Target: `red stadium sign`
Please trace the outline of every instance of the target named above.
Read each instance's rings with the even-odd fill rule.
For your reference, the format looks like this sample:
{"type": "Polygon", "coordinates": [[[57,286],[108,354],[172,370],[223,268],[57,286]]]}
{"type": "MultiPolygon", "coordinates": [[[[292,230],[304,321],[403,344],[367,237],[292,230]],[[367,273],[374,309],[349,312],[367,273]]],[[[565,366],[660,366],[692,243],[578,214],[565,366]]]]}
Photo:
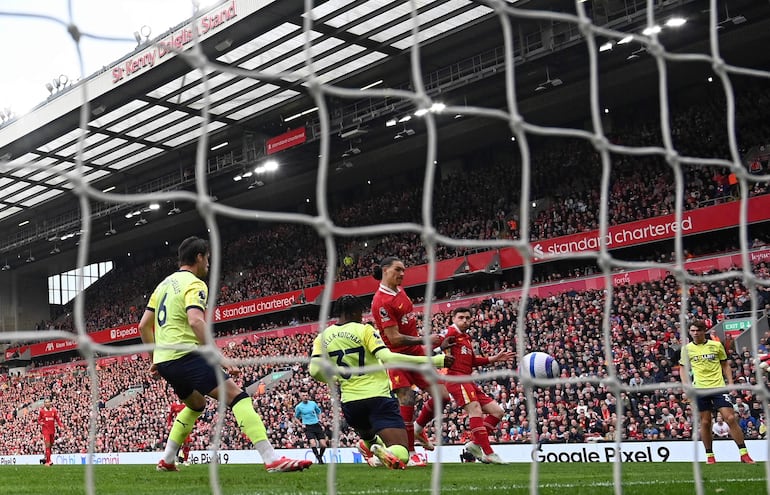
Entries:
{"type": "MultiPolygon", "coordinates": [[[[76,341],[67,339],[59,339],[54,341],[42,342],[12,349],[7,349],[5,354],[7,360],[16,357],[20,357],[24,359],[73,350],[77,348],[76,341]]],[[[89,334],[89,336],[95,343],[104,344],[109,344],[117,342],[139,338],[138,324],[133,324],[97,331],[89,334]]]]}
{"type": "Polygon", "coordinates": [[[306,129],[302,127],[279,135],[266,141],[266,152],[268,155],[273,154],[291,147],[299,145],[306,142],[306,129]]]}
{"type": "MultiPolygon", "coordinates": [[[[739,224],[739,214],[740,202],[737,201],[683,212],[681,223],[677,223],[673,214],[618,225],[609,228],[605,239],[608,249],[614,249],[643,244],[668,239],[673,239],[679,230],[685,236],[735,227],[739,224]]],[[[532,261],[540,261],[543,257],[574,253],[599,252],[600,238],[599,230],[534,242],[532,246],[535,257],[532,261]]],[[[748,199],[748,223],[770,220],[770,194],[748,199]]],[[[518,252],[514,248],[501,249],[501,260],[503,268],[510,268],[523,264],[518,252]]]]}
{"type": "Polygon", "coordinates": [[[217,307],[214,311],[214,322],[220,322],[251,317],[267,313],[285,310],[297,303],[301,300],[302,291],[295,291],[293,292],[280,294],[258,299],[231,304],[217,307]]]}

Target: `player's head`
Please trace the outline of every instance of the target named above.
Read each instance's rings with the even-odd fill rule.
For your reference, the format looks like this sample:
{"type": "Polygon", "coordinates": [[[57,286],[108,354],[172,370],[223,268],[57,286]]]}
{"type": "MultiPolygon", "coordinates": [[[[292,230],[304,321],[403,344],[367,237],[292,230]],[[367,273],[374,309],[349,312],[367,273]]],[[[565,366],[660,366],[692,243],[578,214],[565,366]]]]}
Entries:
{"type": "Polygon", "coordinates": [[[304,391],[301,391],[300,394],[301,401],[304,403],[307,403],[309,399],[309,395],[308,392],[304,391]]]}
{"type": "Polygon", "coordinates": [[[405,267],[402,261],[397,257],[390,256],[383,259],[373,270],[373,277],[378,280],[380,280],[386,285],[392,287],[396,287],[402,284],[405,271],[405,267]]]}
{"type": "Polygon", "coordinates": [[[179,266],[189,266],[194,268],[194,273],[201,278],[208,274],[210,253],[209,245],[207,241],[194,236],[185,239],[180,245],[178,250],[179,266]]]}
{"type": "Polygon", "coordinates": [[[465,307],[457,307],[452,312],[452,319],[453,325],[463,332],[467,331],[471,324],[471,312],[469,308],[465,307]]]}
{"type": "Polygon", "coordinates": [[[44,406],[45,408],[49,408],[52,406],[52,402],[50,398],[46,398],[44,401],[44,406]]]}
{"type": "Polygon", "coordinates": [[[700,319],[696,319],[691,322],[689,327],[689,331],[691,335],[694,342],[698,344],[705,342],[708,329],[705,321],[700,319]]]}
{"type": "Polygon", "coordinates": [[[336,302],[335,305],[336,312],[339,316],[340,323],[355,322],[361,322],[362,317],[364,310],[364,303],[357,297],[349,294],[341,296],[336,302]]]}

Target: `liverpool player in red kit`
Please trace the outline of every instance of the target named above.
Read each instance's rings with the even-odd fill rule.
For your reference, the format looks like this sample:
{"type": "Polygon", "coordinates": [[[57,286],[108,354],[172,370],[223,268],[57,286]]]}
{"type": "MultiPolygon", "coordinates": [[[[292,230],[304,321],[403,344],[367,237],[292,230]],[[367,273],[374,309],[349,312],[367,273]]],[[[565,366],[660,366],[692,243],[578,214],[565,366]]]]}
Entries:
{"type": "Polygon", "coordinates": [[[57,409],[53,407],[50,399],[45,399],[44,405],[39,411],[38,422],[42,428],[42,432],[45,448],[45,465],[49,466],[52,465],[51,456],[51,448],[54,442],[56,430],[56,426],[63,427],[57,409]]]}
{"type": "MultiPolygon", "coordinates": [[[[466,443],[465,449],[483,463],[506,464],[491,448],[488,435],[497,426],[505,411],[474,382],[446,382],[446,389],[459,406],[463,407],[468,412],[472,438],[471,442],[466,443]]],[[[471,325],[472,318],[470,309],[461,307],[452,311],[452,323],[443,334],[443,338],[453,338],[454,345],[449,352],[455,358],[446,375],[467,377],[471,375],[473,367],[512,360],[514,356],[511,351],[502,351],[490,357],[475,356],[472,338],[466,333],[471,325]]],[[[417,421],[417,425],[425,425],[432,417],[424,417],[423,412],[432,407],[433,399],[429,399],[429,404],[424,407],[417,421]]]]}
{"type": "MultiPolygon", "coordinates": [[[[405,267],[402,261],[395,257],[386,257],[374,270],[373,277],[382,282],[373,297],[371,309],[376,328],[380,331],[382,339],[391,351],[409,355],[426,356],[423,339],[418,333],[416,317],[413,311],[413,303],[401,287],[405,271],[405,267]]],[[[430,385],[419,372],[399,369],[388,369],[391,387],[399,401],[401,414],[406,427],[409,447],[413,449],[415,437],[414,424],[415,394],[411,387],[414,385],[425,391],[430,391],[430,385]]],[[[408,466],[424,466],[425,462],[411,451],[408,466]]],[[[417,438],[426,450],[433,450],[433,446],[423,433],[417,438]]],[[[443,343],[440,335],[432,335],[431,344],[433,349],[443,343]]],[[[452,339],[446,339],[442,346],[447,347],[452,346],[452,339]]]]}
{"type": "MultiPolygon", "coordinates": [[[[182,454],[181,457],[177,451],[177,461],[184,464],[185,466],[189,466],[189,455],[191,448],[191,433],[185,439],[180,449],[182,454]]],[[[180,402],[171,403],[169,412],[167,416],[167,426],[170,428],[178,415],[185,407],[185,403],[180,402]]]]}

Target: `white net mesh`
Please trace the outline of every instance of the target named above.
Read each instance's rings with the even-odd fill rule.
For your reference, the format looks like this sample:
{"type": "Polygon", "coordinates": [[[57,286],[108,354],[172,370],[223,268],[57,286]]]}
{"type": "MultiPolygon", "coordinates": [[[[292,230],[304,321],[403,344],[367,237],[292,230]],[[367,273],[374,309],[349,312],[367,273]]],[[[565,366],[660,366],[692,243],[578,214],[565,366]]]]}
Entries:
{"type": "MultiPolygon", "coordinates": [[[[217,217],[246,222],[254,221],[295,224],[313,228],[324,245],[326,257],[325,287],[334,286],[339,262],[338,239],[412,233],[421,236],[429,266],[425,301],[433,301],[436,293],[435,268],[439,246],[480,249],[516,248],[524,260],[521,293],[517,304],[516,353],[523,357],[532,323],[527,321],[533,273],[531,238],[531,181],[534,167],[530,145],[533,136],[571,138],[590,143],[599,155],[601,175],[592,179],[599,184],[598,239],[608,238],[613,165],[619,157],[660,157],[670,169],[675,181],[675,224],[682,225],[686,201],[685,172],[692,169],[725,167],[736,176],[740,200],[739,236],[742,268],[701,277],[688,273],[681,229],[674,236],[675,258],[668,264],[624,260],[612,255],[606,242],[600,242],[597,252],[563,253],[555,257],[572,260],[594,259],[603,273],[607,292],[602,301],[602,341],[606,375],[557,379],[562,384],[588,384],[605,387],[618,398],[617,431],[624,430],[621,393],[632,391],[613,364],[613,272],[619,269],[662,268],[673,274],[681,290],[680,329],[688,325],[689,289],[700,283],[741,278],[751,298],[752,324],[755,328],[760,308],[756,289],[769,286],[767,279],[756,275],[749,257],[748,200],[754,184],[768,182],[770,176],[751,174],[743,162],[736,136],[736,105],[732,77],[743,76],[766,82],[770,72],[731,65],[720,56],[721,7],[713,0],[709,3],[708,53],[675,53],[666,49],[656,32],[637,34],[594,24],[586,9],[602,2],[575,2],[573,14],[526,8],[514,2],[491,1],[477,2],[494,10],[504,42],[505,80],[505,108],[453,105],[437,110],[438,96],[427,88],[420,40],[427,37],[423,10],[433,2],[414,1],[378,6],[408,13],[411,25],[410,44],[411,89],[351,89],[329,82],[327,71],[319,72],[314,40],[317,14],[304,15],[303,69],[295,71],[253,70],[207,57],[198,43],[198,32],[177,56],[199,72],[200,128],[194,174],[195,192],[178,189],[128,194],[105,193],[90,185],[84,156],[93,108],[86,83],[73,89],[80,97],[80,120],[76,167],[60,173],[72,187],[71,193],[79,202],[82,234],[76,261],[81,268],[89,262],[89,248],[95,239],[92,224],[95,203],[127,203],[139,205],[166,201],[195,205],[209,233],[212,249],[210,294],[218,294],[225,259],[217,217]],[[318,110],[320,145],[315,191],[317,215],[245,209],[229,206],[211,196],[207,179],[208,131],[212,129],[211,106],[212,77],[218,73],[269,83],[302,82],[318,110]],[[410,103],[410,108],[430,110],[423,116],[426,134],[420,223],[382,223],[346,228],[333,222],[328,191],[332,171],[330,141],[335,132],[329,99],[358,101],[362,96],[410,103]],[[520,188],[518,213],[519,239],[484,240],[453,238],[437,231],[434,208],[439,134],[437,115],[442,112],[506,122],[516,141],[520,174],[512,170],[510,188],[520,188]],[[590,130],[536,125],[523,119],[517,92],[515,60],[520,58],[514,23],[532,20],[562,23],[580,31],[588,55],[590,114],[590,130]],[[602,40],[636,42],[652,57],[657,68],[660,145],[631,146],[614,143],[607,138],[602,117],[600,51],[602,40]],[[729,159],[681,155],[675,147],[667,89],[670,64],[698,63],[709,65],[723,89],[729,159]]],[[[130,354],[148,350],[140,345],[118,347],[96,344],[86,332],[85,297],[77,297],[74,306],[75,336],[64,331],[14,332],[5,339],[76,339],[80,353],[88,362],[92,408],[89,417],[89,452],[95,452],[99,423],[99,384],[94,355],[130,354]]],[[[4,176],[18,170],[46,171],[49,165],[4,157],[0,163],[4,176]]],[[[523,377],[531,425],[538,422],[534,387],[554,384],[523,377]]],[[[297,364],[296,356],[249,358],[238,362],[245,365],[297,364]]],[[[77,48],[90,34],[81,32],[71,19],[47,19],[67,28],[77,48]]],[[[762,398],[766,417],[770,396],[759,371],[752,392],[762,398]]],[[[658,2],[651,0],[646,4],[647,27],[660,25],[658,2]]],[[[212,446],[220,445],[226,405],[220,401],[212,446]]],[[[441,492],[442,470],[452,468],[435,462],[432,473],[431,493],[441,492]]],[[[326,290],[320,300],[320,323],[322,328],[330,315],[331,291],[326,290]]],[[[636,392],[680,389],[680,383],[654,383],[635,388],[636,392]]],[[[539,462],[532,462],[529,492],[537,494],[541,483],[539,462]]],[[[614,493],[623,493],[623,463],[613,463],[614,493]]],[[[705,493],[700,463],[692,462],[696,493],[705,493]]],[[[477,378],[485,380],[519,375],[511,370],[486,371],[477,378]]],[[[218,361],[220,354],[211,337],[202,350],[207,358],[218,361]]],[[[217,463],[210,464],[212,492],[221,493],[217,463]]],[[[326,490],[336,494],[336,464],[330,464],[326,490]]],[[[86,492],[95,494],[93,464],[86,465],[86,492]]],[[[340,411],[334,408],[334,437],[340,438],[340,411]]],[[[425,303],[423,320],[429,330],[433,307],[425,303]]],[[[441,376],[426,368],[421,368],[434,385],[441,376]]],[[[0,16],[22,18],[25,14],[0,11],[0,16]]],[[[761,342],[755,331],[750,346],[756,350],[761,342]]],[[[305,1],[305,12],[314,11],[312,0],[305,1]]],[[[210,305],[206,317],[213,322],[214,305],[210,305]]],[[[694,455],[697,459],[701,444],[693,442],[694,455]]],[[[538,445],[537,435],[530,435],[533,449],[538,445]]],[[[616,436],[615,448],[621,449],[621,436],[616,436]]],[[[765,477],[770,477],[769,464],[765,464],[765,477]]],[[[437,425],[444,416],[439,406],[437,425]]],[[[689,336],[682,334],[682,346],[689,336]]],[[[732,390],[746,389],[736,384],[732,390]]]]}

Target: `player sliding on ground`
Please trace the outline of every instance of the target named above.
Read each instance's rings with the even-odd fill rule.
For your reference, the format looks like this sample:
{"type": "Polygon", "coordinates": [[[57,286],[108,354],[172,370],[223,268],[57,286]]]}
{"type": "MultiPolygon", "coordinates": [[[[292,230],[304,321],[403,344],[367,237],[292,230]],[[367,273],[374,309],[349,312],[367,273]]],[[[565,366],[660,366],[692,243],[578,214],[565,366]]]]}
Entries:
{"type": "Polygon", "coordinates": [[[208,242],[196,237],[189,237],[182,242],[179,248],[179,270],[165,278],[153,292],[139,324],[142,342],[157,344],[154,352],[150,352],[152,374],[162,376],[173,388],[186,407],[176,416],[165,449],[164,456],[157,465],[158,471],[177,471],[175,458],[180,446],[191,432],[197,419],[205,409],[207,395],[217,400],[222,394],[232,411],[241,430],[251,441],[262,458],[268,472],[300,471],[311,466],[313,461],[291,459],[279,457],[267,439],[266,430],[259,415],[255,412],[251,399],[227,374],[239,374],[239,369],[227,366],[223,390],[218,387],[216,369],[206,361],[205,357],[190,349],[182,350],[169,349],[161,346],[185,344],[191,346],[199,346],[205,342],[206,325],[204,320],[208,289],[203,279],[208,275],[210,252],[208,242]]]}
{"type": "Polygon", "coordinates": [[[382,464],[392,469],[404,469],[409,461],[408,438],[397,400],[392,397],[388,373],[384,370],[362,373],[347,369],[367,366],[377,366],[380,360],[384,363],[430,363],[438,367],[450,366],[454,360],[451,356],[439,355],[430,357],[405,355],[390,351],[372,326],[361,323],[364,305],[356,296],[347,295],[341,297],[336,303],[339,319],[337,323],[326,328],[314,341],[309,370],[312,377],[320,381],[338,380],[341,391],[342,412],[346,421],[362,437],[360,448],[364,456],[378,458],[382,464]],[[323,358],[325,351],[337,368],[333,376],[327,376],[323,366],[323,358]]]}

